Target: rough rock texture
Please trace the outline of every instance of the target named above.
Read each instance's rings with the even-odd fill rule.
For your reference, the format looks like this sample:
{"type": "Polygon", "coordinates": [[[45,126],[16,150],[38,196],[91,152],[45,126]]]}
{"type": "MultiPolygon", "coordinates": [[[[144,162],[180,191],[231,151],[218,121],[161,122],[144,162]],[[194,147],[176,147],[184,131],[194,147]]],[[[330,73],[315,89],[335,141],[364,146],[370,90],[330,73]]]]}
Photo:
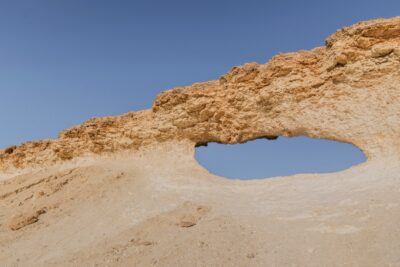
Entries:
{"type": "Polygon", "coordinates": [[[212,141],[224,143],[239,143],[257,138],[282,135],[287,136],[305,135],[342,141],[352,143],[361,148],[369,157],[399,154],[400,110],[398,105],[400,95],[398,89],[400,74],[400,17],[386,20],[380,19],[356,24],[338,31],[326,40],[326,46],[307,51],[276,55],[266,64],[249,63],[233,69],[218,80],[193,85],[164,92],[157,97],[151,110],[129,113],[121,116],[91,119],[85,123],[62,132],[57,140],[30,142],[17,147],[11,147],[0,153],[0,168],[4,170],[13,166],[18,168],[29,166],[68,160],[86,153],[104,153],[128,149],[136,149],[150,144],[174,140],[188,140],[194,144],[200,144],[212,141]]]}
{"type": "Polygon", "coordinates": [[[362,22],[338,31],[326,40],[326,46],[311,50],[277,55],[265,64],[250,63],[233,69],[218,80],[162,92],[156,99],[151,110],[129,113],[121,116],[91,119],[85,123],[62,132],[57,140],[38,141],[8,148],[0,152],[0,265],[9,266],[348,266],[400,266],[400,140],[400,17],[362,22]],[[307,174],[256,181],[230,181],[210,174],[194,161],[194,147],[208,142],[239,143],[258,138],[272,139],[281,136],[304,135],[352,143],[362,149],[368,157],[367,162],[342,172],[327,174],[307,174]]]}

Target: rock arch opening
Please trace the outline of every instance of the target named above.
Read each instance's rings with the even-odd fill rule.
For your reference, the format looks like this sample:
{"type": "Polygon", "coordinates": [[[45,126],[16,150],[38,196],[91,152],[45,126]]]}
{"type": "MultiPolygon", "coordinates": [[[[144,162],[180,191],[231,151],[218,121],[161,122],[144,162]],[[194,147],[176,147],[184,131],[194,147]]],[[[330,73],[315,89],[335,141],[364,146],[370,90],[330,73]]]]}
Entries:
{"type": "Polygon", "coordinates": [[[286,137],[259,139],[240,144],[223,144],[215,143],[199,144],[196,148],[195,156],[197,161],[210,172],[216,175],[232,179],[256,179],[269,178],[279,176],[286,176],[304,173],[325,173],[341,171],[366,161],[366,157],[362,151],[354,145],[330,140],[313,138],[302,136],[298,137],[286,137]]]}

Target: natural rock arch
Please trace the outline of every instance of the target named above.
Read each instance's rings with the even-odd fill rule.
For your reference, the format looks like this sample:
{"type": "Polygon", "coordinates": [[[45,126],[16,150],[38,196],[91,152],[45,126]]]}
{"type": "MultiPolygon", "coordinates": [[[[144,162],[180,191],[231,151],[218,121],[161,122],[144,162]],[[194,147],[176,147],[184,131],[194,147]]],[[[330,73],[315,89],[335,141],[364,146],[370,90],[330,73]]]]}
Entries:
{"type": "Polygon", "coordinates": [[[161,142],[183,142],[191,146],[208,142],[239,143],[258,138],[274,136],[296,136],[301,135],[328,139],[351,143],[362,149],[369,159],[381,157],[399,157],[400,109],[400,94],[397,86],[400,78],[400,17],[389,19],[379,19],[360,23],[341,29],[327,39],[325,47],[319,47],[312,50],[276,55],[266,64],[249,63],[233,69],[218,80],[194,84],[188,87],[177,88],[161,93],[154,102],[152,109],[128,113],[122,116],[91,119],[85,123],[62,132],[59,139],[26,143],[20,146],[0,152],[0,170],[47,164],[68,160],[89,153],[107,153],[116,151],[137,149],[161,142]]]}

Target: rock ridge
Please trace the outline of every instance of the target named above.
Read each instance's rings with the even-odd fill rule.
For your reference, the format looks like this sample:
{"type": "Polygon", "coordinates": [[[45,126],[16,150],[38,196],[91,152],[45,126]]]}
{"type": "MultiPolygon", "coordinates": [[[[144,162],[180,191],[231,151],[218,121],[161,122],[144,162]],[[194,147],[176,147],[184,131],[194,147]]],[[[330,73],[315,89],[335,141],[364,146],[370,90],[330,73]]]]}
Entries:
{"type": "Polygon", "coordinates": [[[135,112],[113,117],[93,118],[84,123],[61,132],[58,139],[29,142],[0,150],[0,171],[16,168],[39,166],[67,161],[86,154],[103,154],[126,150],[136,150],[157,143],[169,141],[184,141],[193,146],[211,142],[230,143],[240,143],[259,138],[272,138],[276,136],[294,136],[303,135],[351,143],[362,149],[369,159],[400,156],[400,87],[400,17],[386,19],[377,19],[359,23],[341,29],[326,39],[326,45],[307,51],[301,51],[276,55],[265,64],[249,63],[234,68],[217,80],[195,84],[162,92],[155,100],[151,109],[135,112]]]}

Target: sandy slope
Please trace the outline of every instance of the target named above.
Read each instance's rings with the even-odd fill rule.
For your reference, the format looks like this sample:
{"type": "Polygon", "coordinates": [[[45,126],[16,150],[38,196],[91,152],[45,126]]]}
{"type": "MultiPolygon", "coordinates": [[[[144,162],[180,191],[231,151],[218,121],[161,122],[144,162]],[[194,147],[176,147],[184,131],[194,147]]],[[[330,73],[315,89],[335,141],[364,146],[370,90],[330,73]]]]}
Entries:
{"type": "Polygon", "coordinates": [[[1,199],[0,234],[0,266],[253,266],[400,266],[400,185],[399,168],[397,162],[369,162],[338,173],[318,175],[309,174],[255,181],[232,181],[209,174],[193,159],[193,149],[185,143],[175,143],[134,154],[121,154],[103,158],[91,158],[71,165],[57,166],[23,175],[4,181],[0,188],[1,199]],[[38,217],[38,221],[14,231],[9,228],[15,221],[14,215],[30,216],[38,210],[45,210],[38,217]]]}
{"type": "Polygon", "coordinates": [[[400,21],[398,17],[361,22],[342,29],[327,38],[325,46],[311,50],[277,55],[265,64],[250,63],[234,68],[217,80],[166,91],[157,96],[151,109],[113,117],[97,118],[63,131],[57,139],[30,142],[0,150],[0,266],[271,266],[400,266],[400,21]],[[282,177],[257,181],[231,181],[208,174],[194,159],[194,147],[210,142],[241,143],[255,139],[298,135],[335,140],[354,144],[366,154],[368,162],[339,173],[282,177]]]}

